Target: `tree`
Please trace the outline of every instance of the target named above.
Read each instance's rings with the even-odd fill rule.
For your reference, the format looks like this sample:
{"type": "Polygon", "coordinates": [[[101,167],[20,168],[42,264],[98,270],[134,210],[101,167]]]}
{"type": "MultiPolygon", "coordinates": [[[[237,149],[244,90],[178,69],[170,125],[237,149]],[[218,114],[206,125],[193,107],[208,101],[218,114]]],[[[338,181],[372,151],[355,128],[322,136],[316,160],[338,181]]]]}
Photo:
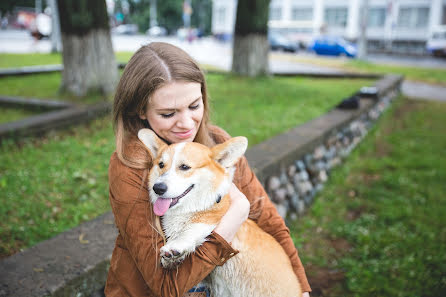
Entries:
{"type": "Polygon", "coordinates": [[[16,7],[35,7],[35,0],[4,0],[0,1],[0,15],[2,16],[9,12],[12,12],[15,6],[16,7]]]}
{"type": "Polygon", "coordinates": [[[267,74],[269,73],[268,58],[269,46],[267,36],[269,9],[270,0],[239,0],[237,6],[236,20],[234,36],[233,54],[232,71],[242,75],[254,76],[267,74]]]}
{"type": "Polygon", "coordinates": [[[118,72],[111,41],[109,22],[105,0],[58,0],[58,6],[62,38],[63,58],[64,69],[62,75],[62,90],[73,94],[77,96],[83,96],[92,91],[107,95],[112,93],[118,78],[118,72]]]}

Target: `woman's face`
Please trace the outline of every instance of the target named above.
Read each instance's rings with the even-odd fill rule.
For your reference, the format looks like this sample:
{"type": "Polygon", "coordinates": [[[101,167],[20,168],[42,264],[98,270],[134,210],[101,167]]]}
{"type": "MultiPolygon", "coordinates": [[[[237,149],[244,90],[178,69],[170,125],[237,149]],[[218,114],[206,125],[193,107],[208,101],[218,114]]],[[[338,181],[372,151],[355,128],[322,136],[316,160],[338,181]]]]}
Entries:
{"type": "Polygon", "coordinates": [[[197,133],[203,117],[204,109],[200,83],[192,82],[171,82],[156,90],[150,98],[147,109],[144,114],[140,115],[141,119],[146,120],[147,119],[151,127],[157,135],[170,142],[170,143],[189,142],[193,141],[197,133]]]}

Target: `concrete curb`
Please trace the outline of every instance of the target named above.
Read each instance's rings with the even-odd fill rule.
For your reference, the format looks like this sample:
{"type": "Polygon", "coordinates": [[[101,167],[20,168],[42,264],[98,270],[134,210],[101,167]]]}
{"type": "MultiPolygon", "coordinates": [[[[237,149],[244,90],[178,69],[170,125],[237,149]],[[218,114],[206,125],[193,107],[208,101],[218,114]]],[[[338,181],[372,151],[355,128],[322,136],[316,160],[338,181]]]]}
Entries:
{"type": "MultiPolygon", "coordinates": [[[[279,173],[281,168],[304,156],[304,154],[312,150],[321,143],[332,131],[345,125],[369,110],[374,106],[375,102],[373,99],[368,99],[362,98],[360,101],[360,108],[356,110],[348,110],[334,109],[325,114],[302,125],[296,127],[286,133],[276,136],[249,149],[246,154],[250,164],[261,182],[265,182],[266,178],[279,173]]],[[[403,77],[401,76],[389,75],[376,82],[375,86],[378,90],[379,96],[383,96],[388,92],[395,89],[399,90],[403,77]]]]}
{"type": "Polygon", "coordinates": [[[36,98],[11,97],[11,96],[0,96],[0,106],[13,107],[20,107],[33,110],[55,110],[73,107],[75,104],[69,102],[54,100],[44,100],[36,98]]]}
{"type": "Polygon", "coordinates": [[[6,123],[0,125],[0,142],[6,139],[16,139],[29,136],[37,135],[41,135],[51,130],[59,129],[68,127],[68,126],[92,120],[99,116],[110,112],[112,107],[111,102],[101,102],[93,105],[76,106],[60,110],[52,111],[23,119],[18,121],[6,123]]]}
{"type": "Polygon", "coordinates": [[[13,296],[26,296],[30,297],[45,296],[87,296],[104,286],[111,256],[117,234],[112,213],[109,212],[68,231],[62,233],[53,238],[40,243],[22,252],[0,261],[0,297],[13,296]]]}
{"type": "MultiPolygon", "coordinates": [[[[100,296],[106,279],[110,256],[112,252],[117,233],[113,221],[113,214],[109,212],[99,217],[17,254],[0,261],[0,297],[19,296],[29,296],[33,297],[50,296],[100,296]]],[[[361,99],[360,109],[351,111],[335,109],[320,117],[255,146],[249,149],[246,154],[248,160],[262,182],[269,175],[277,173],[286,161],[295,159],[312,149],[321,142],[324,136],[335,128],[346,124],[372,108],[375,104],[374,99],[361,99]]],[[[402,76],[386,76],[375,84],[382,96],[392,92],[399,92],[402,76]]]]}
{"type": "MultiPolygon", "coordinates": [[[[59,72],[63,71],[63,65],[61,64],[53,64],[51,65],[43,65],[29,66],[13,68],[4,68],[0,69],[0,77],[15,76],[27,75],[38,74],[46,73],[59,72]]],[[[119,69],[123,69],[124,68],[126,64],[124,63],[118,63],[118,67],[119,69]]]]}

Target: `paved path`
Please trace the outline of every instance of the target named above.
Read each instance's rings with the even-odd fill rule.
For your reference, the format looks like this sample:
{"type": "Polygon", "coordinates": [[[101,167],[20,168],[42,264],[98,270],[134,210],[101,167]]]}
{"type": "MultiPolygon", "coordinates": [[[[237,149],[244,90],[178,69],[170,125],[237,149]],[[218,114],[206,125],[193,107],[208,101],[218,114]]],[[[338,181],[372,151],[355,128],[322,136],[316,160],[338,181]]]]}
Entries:
{"type": "Polygon", "coordinates": [[[406,96],[412,99],[416,99],[431,100],[437,101],[446,102],[446,87],[442,86],[432,85],[420,82],[409,81],[405,80],[402,85],[402,93],[406,96]]]}

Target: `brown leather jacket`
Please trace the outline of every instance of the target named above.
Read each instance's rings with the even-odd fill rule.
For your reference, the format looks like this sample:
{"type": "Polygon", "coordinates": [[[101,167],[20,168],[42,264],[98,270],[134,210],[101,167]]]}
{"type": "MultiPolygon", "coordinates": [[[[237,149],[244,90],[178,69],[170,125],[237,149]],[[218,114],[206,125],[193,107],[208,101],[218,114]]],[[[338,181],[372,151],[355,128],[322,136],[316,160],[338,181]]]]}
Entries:
{"type": "MultiPolygon", "coordinates": [[[[237,253],[230,244],[213,231],[207,241],[188,257],[184,261],[176,270],[165,270],[160,265],[159,249],[164,245],[163,237],[159,232],[159,218],[154,215],[149,198],[147,186],[145,182],[147,170],[134,169],[126,166],[118,159],[117,154],[112,154],[109,167],[109,198],[119,233],[112,256],[105,291],[106,297],[143,296],[181,296],[207,276],[217,265],[223,265],[226,261],[237,253]]],[[[250,218],[253,218],[262,229],[272,235],[282,246],[290,258],[295,272],[305,293],[311,291],[301,262],[296,249],[289,234],[289,230],[271,202],[262,186],[248,165],[246,158],[242,158],[237,165],[234,179],[234,183],[246,196],[251,203],[250,218]]],[[[217,143],[223,142],[229,137],[222,129],[214,127],[212,135],[217,143]]]]}

